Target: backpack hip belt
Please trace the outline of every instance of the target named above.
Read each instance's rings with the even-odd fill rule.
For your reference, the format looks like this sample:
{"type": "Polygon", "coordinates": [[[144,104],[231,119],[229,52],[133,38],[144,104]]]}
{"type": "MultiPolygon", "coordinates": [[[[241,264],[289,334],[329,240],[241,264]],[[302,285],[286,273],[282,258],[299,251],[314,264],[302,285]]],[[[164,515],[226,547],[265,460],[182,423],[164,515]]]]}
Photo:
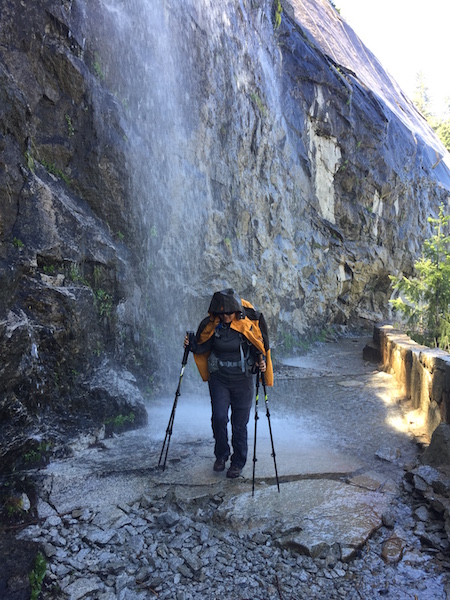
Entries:
{"type": "Polygon", "coordinates": [[[223,361],[219,359],[218,362],[219,367],[241,367],[242,372],[245,372],[245,363],[244,352],[242,348],[242,342],[240,345],[240,349],[241,359],[238,361],[223,361]]]}

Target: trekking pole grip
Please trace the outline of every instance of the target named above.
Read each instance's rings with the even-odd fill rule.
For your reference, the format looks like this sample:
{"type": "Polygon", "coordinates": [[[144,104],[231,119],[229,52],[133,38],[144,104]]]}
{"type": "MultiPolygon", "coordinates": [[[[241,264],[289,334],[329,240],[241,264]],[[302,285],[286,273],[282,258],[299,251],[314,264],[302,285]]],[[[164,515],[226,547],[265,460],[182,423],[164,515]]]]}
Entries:
{"type": "Polygon", "coordinates": [[[193,331],[186,331],[186,336],[188,336],[189,340],[189,344],[185,347],[182,361],[182,365],[185,366],[187,363],[188,357],[192,342],[195,337],[195,335],[193,331]]]}

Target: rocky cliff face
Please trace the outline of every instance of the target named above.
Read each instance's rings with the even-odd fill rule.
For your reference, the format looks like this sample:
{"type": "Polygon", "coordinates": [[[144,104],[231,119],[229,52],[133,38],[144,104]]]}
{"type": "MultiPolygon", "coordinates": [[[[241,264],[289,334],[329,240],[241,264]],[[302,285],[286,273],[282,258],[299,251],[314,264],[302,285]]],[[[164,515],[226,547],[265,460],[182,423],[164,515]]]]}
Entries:
{"type": "Polygon", "coordinates": [[[0,0],[2,27],[0,34],[0,143],[2,148],[0,246],[1,275],[0,298],[1,413],[4,463],[14,461],[63,430],[118,419],[123,426],[144,424],[146,417],[142,396],[180,358],[183,330],[197,327],[215,290],[231,286],[264,311],[278,349],[331,324],[351,324],[381,319],[388,313],[389,273],[409,272],[427,231],[427,217],[448,199],[449,181],[448,156],[419,114],[326,0],[284,1],[279,23],[278,3],[267,0],[165,0],[161,2],[142,0],[40,0],[24,6],[16,0],[0,0]]]}

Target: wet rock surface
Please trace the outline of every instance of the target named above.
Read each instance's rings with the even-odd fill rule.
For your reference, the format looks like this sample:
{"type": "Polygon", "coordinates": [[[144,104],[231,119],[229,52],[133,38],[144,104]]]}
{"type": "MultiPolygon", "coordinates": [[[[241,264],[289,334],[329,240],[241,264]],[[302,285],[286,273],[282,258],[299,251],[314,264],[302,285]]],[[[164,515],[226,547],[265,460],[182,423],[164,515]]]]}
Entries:
{"type": "MultiPolygon", "coordinates": [[[[220,597],[228,599],[373,598],[407,599],[448,598],[447,574],[450,564],[445,519],[426,496],[439,479],[442,498],[446,493],[441,472],[419,463],[417,444],[406,428],[393,377],[362,360],[363,338],[351,338],[321,345],[279,369],[275,387],[267,389],[280,487],[278,493],[264,407],[259,407],[255,471],[255,488],[252,494],[254,420],[249,423],[249,460],[239,480],[231,480],[212,470],[213,450],[209,419],[209,402],[203,387],[198,395],[181,392],[165,471],[157,467],[173,397],[160,399],[149,406],[149,428],[104,440],[77,453],[76,457],[55,462],[36,475],[42,484],[37,507],[39,520],[18,534],[21,543],[27,540],[39,545],[48,562],[44,597],[102,600],[147,598],[208,599],[220,597]]],[[[26,580],[10,576],[6,598],[19,598],[26,589],[26,580]]]]}

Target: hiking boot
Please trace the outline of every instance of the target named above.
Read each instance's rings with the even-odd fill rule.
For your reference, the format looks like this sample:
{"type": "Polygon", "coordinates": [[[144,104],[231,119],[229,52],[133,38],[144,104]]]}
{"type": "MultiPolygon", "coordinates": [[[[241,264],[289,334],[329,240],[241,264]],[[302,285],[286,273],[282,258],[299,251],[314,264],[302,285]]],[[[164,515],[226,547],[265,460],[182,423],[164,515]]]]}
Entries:
{"type": "Polygon", "coordinates": [[[237,478],[240,476],[242,469],[238,467],[235,465],[231,465],[226,474],[227,478],[233,478],[231,479],[237,478]]]}
{"type": "Polygon", "coordinates": [[[217,458],[215,462],[213,468],[214,471],[219,472],[224,471],[226,461],[223,459],[221,459],[217,458]]]}

